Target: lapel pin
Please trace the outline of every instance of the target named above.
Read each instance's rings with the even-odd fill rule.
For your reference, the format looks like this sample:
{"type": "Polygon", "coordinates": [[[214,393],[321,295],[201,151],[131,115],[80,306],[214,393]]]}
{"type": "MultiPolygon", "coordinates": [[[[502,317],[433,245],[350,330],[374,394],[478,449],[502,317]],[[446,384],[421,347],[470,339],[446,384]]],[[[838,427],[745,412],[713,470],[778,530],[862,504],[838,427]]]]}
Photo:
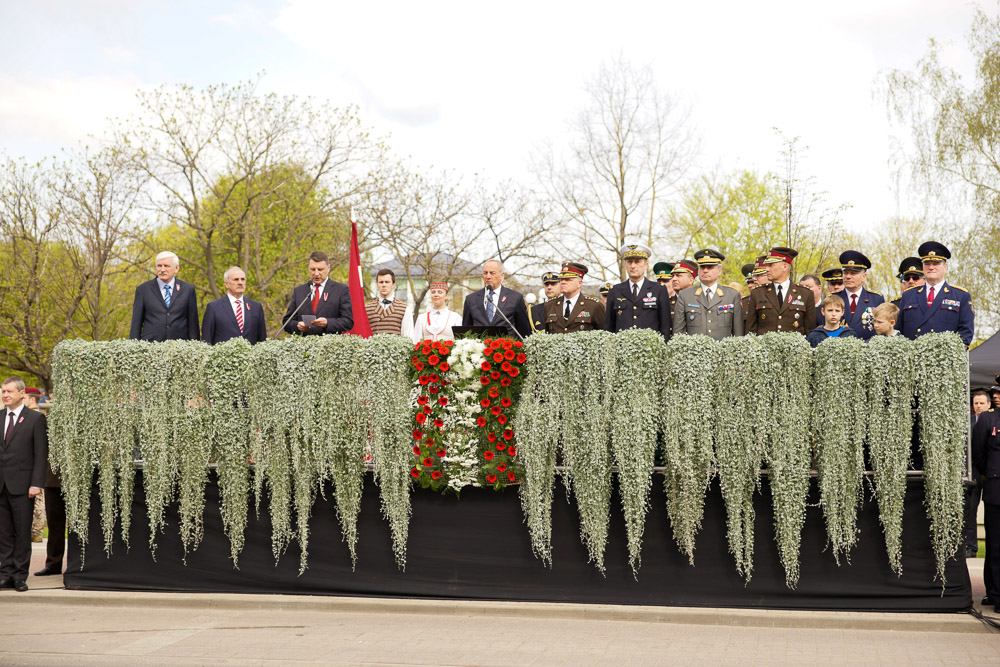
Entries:
{"type": "Polygon", "coordinates": [[[324,292],[323,295],[323,301],[326,302],[327,302],[328,297],[328,293],[324,292]]]}

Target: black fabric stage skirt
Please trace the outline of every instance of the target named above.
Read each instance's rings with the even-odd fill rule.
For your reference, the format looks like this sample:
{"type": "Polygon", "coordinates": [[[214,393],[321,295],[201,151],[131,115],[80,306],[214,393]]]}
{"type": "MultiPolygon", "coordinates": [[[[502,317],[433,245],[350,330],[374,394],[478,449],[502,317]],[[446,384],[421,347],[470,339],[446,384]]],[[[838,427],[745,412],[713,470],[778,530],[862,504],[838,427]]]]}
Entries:
{"type": "Polygon", "coordinates": [[[796,590],[788,589],[775,545],[770,494],[766,484],[756,498],[755,568],[749,585],[737,574],[725,535],[725,510],[717,480],[706,495],[704,525],[697,539],[694,566],[675,547],[667,517],[661,475],[654,475],[651,503],[644,534],[641,566],[635,579],[628,563],[624,524],[617,492],[613,497],[609,541],[606,553],[606,577],[590,564],[580,539],[577,511],[558,482],[553,510],[553,563],[550,569],[533,556],[517,490],[464,489],[460,499],[415,489],[405,571],[399,570],[394,560],[388,526],[381,515],[378,490],[369,474],[365,483],[355,570],[341,535],[330,494],[315,503],[311,517],[308,569],[299,576],[299,549],[294,541],[276,564],[271,550],[271,531],[265,498],[259,519],[250,514],[238,570],[234,568],[218,510],[220,497],[213,477],[206,488],[205,539],[183,564],[176,504],[168,509],[166,531],[158,538],[155,562],[150,554],[141,472],[137,472],[129,552],[118,537],[109,558],[104,551],[95,487],[85,563],[81,570],[81,543],[71,535],[65,584],[70,589],[299,594],[718,607],[893,611],[961,611],[971,606],[971,585],[965,562],[958,553],[948,564],[946,588],[934,580],[935,568],[921,480],[908,481],[904,512],[902,577],[890,571],[875,501],[867,498],[859,515],[860,539],[848,563],[838,566],[826,544],[824,523],[814,479],[801,547],[801,576],[796,590]]]}

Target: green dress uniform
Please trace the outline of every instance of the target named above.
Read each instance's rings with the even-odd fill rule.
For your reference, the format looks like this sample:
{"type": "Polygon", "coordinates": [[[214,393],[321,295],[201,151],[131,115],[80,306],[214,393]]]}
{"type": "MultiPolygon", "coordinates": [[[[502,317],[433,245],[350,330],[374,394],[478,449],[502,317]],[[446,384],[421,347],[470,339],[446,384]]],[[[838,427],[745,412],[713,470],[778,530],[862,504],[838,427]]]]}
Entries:
{"type": "Polygon", "coordinates": [[[676,305],[673,314],[673,333],[702,334],[718,340],[731,336],[742,336],[744,332],[744,319],[740,293],[731,288],[715,285],[715,295],[709,300],[706,290],[702,285],[690,287],[680,291],[677,295],[676,305]]]}
{"type": "Polygon", "coordinates": [[[580,294],[571,311],[569,318],[565,318],[565,295],[545,303],[545,331],[555,334],[572,333],[583,331],[604,330],[605,311],[604,307],[600,301],[580,294]]]}
{"type": "Polygon", "coordinates": [[[746,332],[761,335],[772,332],[784,331],[795,332],[806,335],[817,326],[816,321],[815,297],[811,290],[790,282],[788,292],[779,303],[775,284],[754,288],[748,298],[746,332]]]}

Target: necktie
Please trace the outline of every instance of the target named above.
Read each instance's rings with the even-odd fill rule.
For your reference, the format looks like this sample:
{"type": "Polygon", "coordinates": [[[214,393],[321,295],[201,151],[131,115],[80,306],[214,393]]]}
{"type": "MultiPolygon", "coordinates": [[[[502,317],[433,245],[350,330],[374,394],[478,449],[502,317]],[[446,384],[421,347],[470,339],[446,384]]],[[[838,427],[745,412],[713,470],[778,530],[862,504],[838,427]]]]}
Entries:
{"type": "Polygon", "coordinates": [[[571,311],[570,302],[569,300],[565,300],[564,319],[569,319],[571,311]]]}
{"type": "Polygon", "coordinates": [[[495,306],[493,301],[494,297],[494,291],[491,287],[488,291],[486,310],[488,321],[492,323],[495,313],[495,306]]]}
{"type": "Polygon", "coordinates": [[[632,290],[633,298],[638,298],[638,284],[634,283],[632,285],[632,290]]]}
{"type": "Polygon", "coordinates": [[[709,287],[706,291],[707,297],[710,302],[713,299],[714,295],[714,289],[709,287]]]}
{"type": "Polygon", "coordinates": [[[243,310],[240,299],[235,300],[236,312],[236,317],[239,328],[242,333],[244,326],[244,321],[243,310]]]}
{"type": "Polygon", "coordinates": [[[9,442],[12,432],[14,425],[14,420],[15,412],[8,412],[9,417],[9,421],[5,432],[4,441],[5,444],[9,442]]]}
{"type": "Polygon", "coordinates": [[[851,299],[850,310],[852,315],[856,314],[855,313],[857,302],[857,297],[856,293],[851,295],[851,299]]]}
{"type": "Polygon", "coordinates": [[[777,291],[777,298],[780,306],[781,302],[782,304],[783,298],[782,287],[779,283],[776,287],[777,291]]]}
{"type": "Polygon", "coordinates": [[[935,297],[934,294],[934,286],[931,286],[929,290],[928,289],[927,304],[929,308],[931,306],[933,302],[935,297]]]}
{"type": "Polygon", "coordinates": [[[315,289],[313,298],[311,304],[312,312],[315,316],[319,300],[320,290],[320,286],[315,284],[315,289]]]}
{"type": "Polygon", "coordinates": [[[165,285],[163,288],[164,292],[164,301],[167,308],[169,308],[171,303],[171,291],[169,285],[165,285]]]}

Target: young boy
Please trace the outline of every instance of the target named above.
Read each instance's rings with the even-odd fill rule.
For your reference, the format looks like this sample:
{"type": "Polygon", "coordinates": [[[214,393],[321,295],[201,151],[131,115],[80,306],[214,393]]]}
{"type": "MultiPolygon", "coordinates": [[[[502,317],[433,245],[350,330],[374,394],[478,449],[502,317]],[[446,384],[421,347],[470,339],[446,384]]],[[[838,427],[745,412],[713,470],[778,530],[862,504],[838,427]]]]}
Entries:
{"type": "Polygon", "coordinates": [[[873,311],[874,322],[873,323],[876,335],[893,336],[899,334],[895,327],[899,312],[899,309],[894,303],[886,302],[876,307],[873,311]]]}
{"type": "Polygon", "coordinates": [[[813,329],[807,336],[807,340],[812,347],[817,347],[821,341],[834,337],[858,337],[852,328],[841,322],[844,312],[844,301],[838,294],[832,294],[823,299],[821,303],[821,311],[825,320],[824,324],[813,329]]]}

